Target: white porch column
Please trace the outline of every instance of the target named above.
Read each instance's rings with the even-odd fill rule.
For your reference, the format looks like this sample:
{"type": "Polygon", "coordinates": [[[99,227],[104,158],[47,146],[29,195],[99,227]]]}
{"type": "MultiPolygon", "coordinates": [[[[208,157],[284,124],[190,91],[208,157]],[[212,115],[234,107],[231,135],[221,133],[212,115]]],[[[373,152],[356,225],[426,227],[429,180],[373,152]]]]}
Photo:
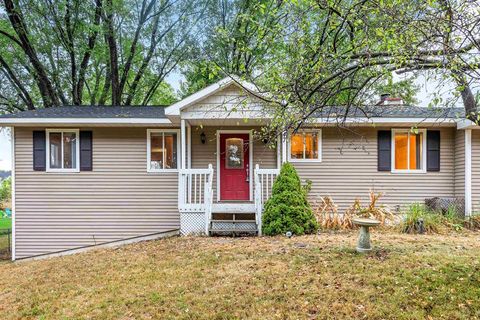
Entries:
{"type": "Polygon", "coordinates": [[[185,169],[186,167],[186,125],[185,120],[182,119],[181,122],[181,169],[185,169]]]}
{"type": "Polygon", "coordinates": [[[276,147],[277,155],[277,169],[280,169],[282,164],[282,137],[280,134],[277,138],[277,143],[276,147]]]}
{"type": "Polygon", "coordinates": [[[471,180],[472,174],[472,129],[466,129],[465,132],[465,216],[471,216],[472,212],[472,184],[471,180]]]}
{"type": "Polygon", "coordinates": [[[189,123],[187,126],[187,147],[188,151],[187,166],[188,169],[191,169],[192,151],[191,144],[192,144],[191,139],[191,126],[189,123]]]}
{"type": "Polygon", "coordinates": [[[11,252],[11,257],[12,261],[16,261],[16,177],[16,173],[15,144],[15,127],[11,127],[11,155],[12,159],[11,170],[11,184],[12,192],[11,196],[12,204],[12,231],[11,252]]]}
{"type": "Polygon", "coordinates": [[[283,133],[282,134],[282,164],[287,162],[287,133],[285,132],[283,133]]]}

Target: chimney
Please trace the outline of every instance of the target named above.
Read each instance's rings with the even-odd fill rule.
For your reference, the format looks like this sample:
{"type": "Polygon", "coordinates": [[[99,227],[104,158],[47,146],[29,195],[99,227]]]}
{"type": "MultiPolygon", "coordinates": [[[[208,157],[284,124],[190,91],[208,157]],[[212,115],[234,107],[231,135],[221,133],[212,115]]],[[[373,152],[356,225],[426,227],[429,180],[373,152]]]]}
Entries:
{"type": "Polygon", "coordinates": [[[389,93],[385,93],[380,95],[380,101],[376,104],[379,105],[403,105],[403,98],[391,97],[389,93]]]}

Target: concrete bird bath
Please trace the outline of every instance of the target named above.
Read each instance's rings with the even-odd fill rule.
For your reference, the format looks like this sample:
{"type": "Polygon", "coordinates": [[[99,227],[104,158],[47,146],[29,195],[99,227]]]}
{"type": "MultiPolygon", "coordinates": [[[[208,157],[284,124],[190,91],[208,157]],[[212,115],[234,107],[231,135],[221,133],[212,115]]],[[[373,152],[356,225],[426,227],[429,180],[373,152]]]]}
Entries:
{"type": "Polygon", "coordinates": [[[372,219],[364,218],[356,218],[352,220],[353,224],[360,226],[359,238],[358,241],[356,251],[360,253],[364,253],[368,252],[372,250],[370,242],[370,237],[369,228],[372,227],[380,225],[380,221],[372,219]]]}

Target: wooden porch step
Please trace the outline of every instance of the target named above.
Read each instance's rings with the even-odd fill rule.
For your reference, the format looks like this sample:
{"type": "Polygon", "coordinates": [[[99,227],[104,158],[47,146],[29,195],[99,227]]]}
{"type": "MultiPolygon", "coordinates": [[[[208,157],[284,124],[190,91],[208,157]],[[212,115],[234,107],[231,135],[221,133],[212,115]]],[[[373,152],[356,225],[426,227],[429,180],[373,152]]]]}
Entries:
{"type": "Polygon", "coordinates": [[[211,234],[231,235],[244,234],[258,234],[258,228],[256,222],[253,220],[212,220],[210,226],[209,230],[211,234]]]}
{"type": "Polygon", "coordinates": [[[212,213],[255,213],[255,204],[253,203],[213,203],[212,206],[212,213]]]}

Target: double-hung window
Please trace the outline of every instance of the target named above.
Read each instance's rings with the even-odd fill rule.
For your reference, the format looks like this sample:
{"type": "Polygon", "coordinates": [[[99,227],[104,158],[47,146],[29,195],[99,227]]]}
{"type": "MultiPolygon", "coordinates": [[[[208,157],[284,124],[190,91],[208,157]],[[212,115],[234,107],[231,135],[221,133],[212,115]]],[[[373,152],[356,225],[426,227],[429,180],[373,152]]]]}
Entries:
{"type": "Polygon", "coordinates": [[[289,152],[289,161],[294,162],[321,162],[321,130],[319,129],[317,130],[309,130],[301,131],[294,133],[290,135],[289,152]]]}
{"type": "Polygon", "coordinates": [[[394,129],[393,129],[392,132],[392,172],[415,172],[422,173],[426,172],[426,130],[394,129]]]}
{"type": "Polygon", "coordinates": [[[179,144],[179,130],[160,130],[152,129],[147,131],[147,168],[148,172],[176,171],[179,167],[179,159],[180,161],[179,152],[180,147],[179,144]]]}
{"type": "Polygon", "coordinates": [[[51,129],[46,131],[47,147],[46,153],[47,157],[46,165],[47,171],[54,172],[79,172],[80,153],[79,130],[75,129],[68,129],[56,130],[51,129]]]}

